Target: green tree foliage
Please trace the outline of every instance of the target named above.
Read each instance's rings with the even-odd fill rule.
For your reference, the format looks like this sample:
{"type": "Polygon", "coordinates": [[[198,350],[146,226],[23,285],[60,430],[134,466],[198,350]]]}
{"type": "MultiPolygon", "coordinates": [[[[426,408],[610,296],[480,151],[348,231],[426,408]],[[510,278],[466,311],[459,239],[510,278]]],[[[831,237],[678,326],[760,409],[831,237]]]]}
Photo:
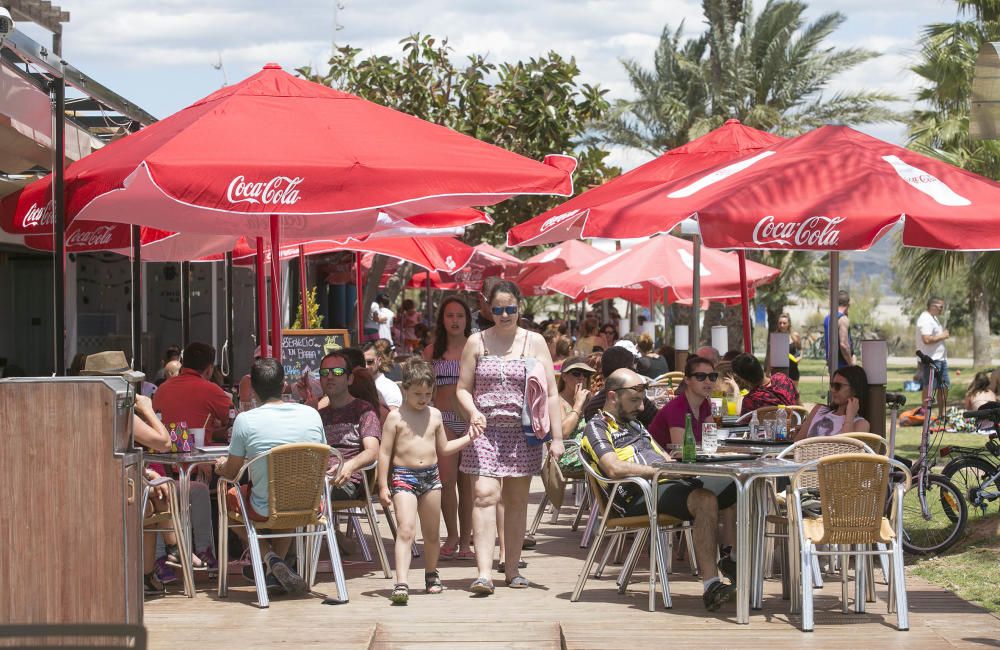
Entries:
{"type": "MultiPolygon", "coordinates": [[[[1000,179],[1000,141],[973,141],[969,136],[969,118],[971,89],[977,55],[982,43],[1000,40],[1000,3],[995,0],[957,0],[960,18],[953,22],[927,25],[920,41],[920,61],[911,69],[925,81],[917,96],[925,105],[912,113],[909,128],[911,148],[990,178],[1000,179]]],[[[990,305],[1000,283],[1000,253],[968,253],[899,248],[894,256],[897,275],[904,279],[903,288],[907,295],[918,297],[913,308],[921,307],[931,289],[948,283],[948,277],[961,277],[964,301],[950,300],[954,310],[952,316],[972,327],[974,363],[978,366],[989,365],[991,356],[989,344],[990,322],[990,305]]]]}
{"type": "MultiPolygon", "coordinates": [[[[569,153],[580,161],[573,180],[581,191],[621,172],[605,164],[607,152],[593,143],[581,143],[581,137],[590,122],[603,119],[610,107],[603,88],[579,82],[580,71],[573,58],[567,59],[554,51],[530,60],[496,64],[479,54],[470,55],[458,65],[448,41],[418,34],[401,39],[402,55],[360,57],[361,49],[346,46],[338,49],[325,76],[305,67],[297,70],[305,78],[337,88],[537,160],[554,153],[569,153]]],[[[512,226],[565,200],[561,197],[519,197],[502,202],[489,210],[496,226],[469,229],[468,241],[502,242],[512,226]]]]}
{"type": "Polygon", "coordinates": [[[302,324],[302,308],[301,304],[298,305],[295,319],[292,325],[292,329],[313,329],[320,328],[322,321],[319,312],[319,306],[316,293],[318,288],[314,287],[307,293],[307,303],[308,321],[304,327],[302,324]]]}

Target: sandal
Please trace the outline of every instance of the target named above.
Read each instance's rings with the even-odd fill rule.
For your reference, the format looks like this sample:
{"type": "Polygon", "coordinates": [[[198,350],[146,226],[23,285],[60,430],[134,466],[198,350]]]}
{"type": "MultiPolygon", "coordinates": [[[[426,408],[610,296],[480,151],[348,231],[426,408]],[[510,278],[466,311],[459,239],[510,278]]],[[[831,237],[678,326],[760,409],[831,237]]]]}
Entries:
{"type": "Polygon", "coordinates": [[[485,596],[492,595],[495,590],[494,586],[490,580],[481,577],[478,578],[471,584],[470,589],[474,594],[485,596]]]}
{"type": "Polygon", "coordinates": [[[408,601],[409,591],[408,584],[404,583],[396,583],[390,595],[391,602],[395,605],[406,605],[408,601]]]}
{"type": "Polygon", "coordinates": [[[475,560],[475,554],[471,549],[466,551],[457,551],[454,556],[455,560],[475,560]]]}
{"type": "Polygon", "coordinates": [[[511,588],[516,589],[525,589],[530,587],[531,583],[527,579],[520,575],[518,575],[511,579],[505,579],[506,585],[511,588]]]}
{"type": "Polygon", "coordinates": [[[429,594],[439,594],[443,592],[444,588],[440,579],[439,572],[435,570],[435,571],[425,573],[425,591],[429,594]]]}
{"type": "Polygon", "coordinates": [[[442,544],[439,553],[439,558],[442,560],[452,560],[456,558],[457,544],[450,546],[446,544],[442,544]]]}
{"type": "MultiPolygon", "coordinates": [[[[501,560],[498,564],[498,572],[505,573],[505,562],[501,560]]],[[[518,560],[518,567],[519,569],[528,567],[527,562],[523,560],[518,560]]]]}
{"type": "MultiPolygon", "coordinates": [[[[180,558],[178,545],[173,544],[165,545],[166,563],[171,566],[180,567],[180,558]]],[[[191,565],[193,569],[204,569],[208,566],[204,560],[197,555],[192,555],[191,565]]]]}

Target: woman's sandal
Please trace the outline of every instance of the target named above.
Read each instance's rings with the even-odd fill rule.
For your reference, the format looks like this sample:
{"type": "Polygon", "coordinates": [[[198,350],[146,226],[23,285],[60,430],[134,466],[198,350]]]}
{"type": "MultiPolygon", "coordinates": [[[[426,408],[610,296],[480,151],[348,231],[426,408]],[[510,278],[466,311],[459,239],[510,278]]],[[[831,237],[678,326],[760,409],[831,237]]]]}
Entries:
{"type": "MultiPolygon", "coordinates": [[[[170,544],[165,545],[166,564],[176,567],[180,567],[180,557],[178,545],[170,544]]],[[[192,555],[192,559],[191,561],[193,569],[202,569],[208,567],[207,563],[200,557],[196,555],[192,555]]]]}
{"type": "Polygon", "coordinates": [[[425,573],[425,591],[429,594],[439,594],[443,592],[444,588],[441,582],[439,572],[437,571],[433,571],[425,573]]]}
{"type": "Polygon", "coordinates": [[[531,583],[527,579],[522,576],[518,575],[511,579],[505,579],[506,585],[511,588],[516,589],[525,589],[530,587],[531,583]]]}
{"type": "Polygon", "coordinates": [[[404,583],[396,583],[390,595],[391,602],[396,605],[406,605],[408,601],[409,591],[408,584],[404,583]]]}
{"type": "Polygon", "coordinates": [[[480,577],[475,580],[470,587],[470,589],[474,594],[487,596],[493,594],[495,589],[491,581],[485,578],[480,577]]]}
{"type": "Polygon", "coordinates": [[[442,560],[452,560],[456,558],[457,544],[450,546],[446,544],[442,544],[439,553],[439,558],[442,560]]]}
{"type": "MultiPolygon", "coordinates": [[[[501,573],[505,573],[505,562],[501,560],[498,564],[498,568],[497,571],[501,573]]],[[[519,569],[528,567],[527,562],[523,560],[518,560],[518,567],[519,569]]]]}
{"type": "Polygon", "coordinates": [[[474,551],[470,550],[464,551],[457,551],[454,556],[454,560],[475,560],[475,555],[474,551]]]}

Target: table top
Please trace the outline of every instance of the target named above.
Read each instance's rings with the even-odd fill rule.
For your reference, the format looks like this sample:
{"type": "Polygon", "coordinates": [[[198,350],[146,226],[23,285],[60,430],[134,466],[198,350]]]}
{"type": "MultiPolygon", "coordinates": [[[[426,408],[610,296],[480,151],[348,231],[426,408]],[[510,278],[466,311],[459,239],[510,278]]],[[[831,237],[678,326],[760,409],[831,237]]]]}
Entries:
{"type": "Polygon", "coordinates": [[[736,478],[747,478],[755,476],[765,476],[769,477],[790,476],[805,465],[789,460],[765,457],[749,460],[689,463],[675,462],[653,464],[660,474],[686,476],[726,476],[736,478]]]}
{"type": "Polygon", "coordinates": [[[220,446],[216,447],[206,447],[192,452],[180,453],[147,453],[143,456],[146,462],[157,462],[165,464],[201,463],[212,462],[221,457],[228,455],[228,446],[220,446]]]}

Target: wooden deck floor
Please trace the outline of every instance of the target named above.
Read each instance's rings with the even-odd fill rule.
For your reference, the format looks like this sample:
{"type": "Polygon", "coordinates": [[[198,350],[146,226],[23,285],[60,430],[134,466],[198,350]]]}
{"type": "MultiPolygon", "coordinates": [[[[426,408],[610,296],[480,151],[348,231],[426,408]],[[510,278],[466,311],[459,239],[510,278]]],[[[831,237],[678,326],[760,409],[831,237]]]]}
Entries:
{"type": "MultiPolygon", "coordinates": [[[[545,649],[626,648],[773,648],[782,647],[835,648],[869,647],[903,648],[1000,647],[1000,619],[916,577],[909,577],[910,631],[896,632],[895,616],[886,614],[884,585],[879,585],[879,600],[863,615],[840,613],[839,584],[831,582],[816,594],[816,632],[807,635],[798,630],[799,617],[787,615],[787,602],[780,599],[780,582],[767,581],[763,610],[753,613],[750,626],[736,626],[733,603],[710,615],[701,606],[701,581],[687,573],[685,564],[677,564],[671,582],[674,609],[647,612],[645,574],[638,574],[626,595],[618,595],[614,582],[617,567],[611,567],[607,578],[589,581],[580,603],[568,602],[585,553],[578,546],[579,534],[570,531],[568,515],[552,526],[546,516],[540,529],[536,549],[524,553],[529,565],[522,573],[538,585],[535,589],[516,591],[499,586],[494,597],[473,599],[466,589],[475,575],[472,562],[442,562],[442,579],[448,590],[433,596],[414,590],[407,607],[391,607],[387,599],[392,583],[357,553],[345,557],[350,603],[324,606],[317,596],[273,598],[269,609],[257,610],[253,588],[234,575],[229,599],[217,599],[213,582],[200,582],[196,599],[186,599],[174,590],[167,596],[146,602],[145,617],[153,648],[201,647],[210,648],[267,648],[271,647],[360,649],[505,648],[545,649]]],[[[334,594],[336,590],[328,574],[321,574],[316,591],[334,594]]],[[[422,558],[415,560],[410,585],[423,584],[422,558]]],[[[391,557],[391,540],[386,529],[383,534],[391,557]]],[[[536,482],[535,500],[542,487],[536,482]]]]}

